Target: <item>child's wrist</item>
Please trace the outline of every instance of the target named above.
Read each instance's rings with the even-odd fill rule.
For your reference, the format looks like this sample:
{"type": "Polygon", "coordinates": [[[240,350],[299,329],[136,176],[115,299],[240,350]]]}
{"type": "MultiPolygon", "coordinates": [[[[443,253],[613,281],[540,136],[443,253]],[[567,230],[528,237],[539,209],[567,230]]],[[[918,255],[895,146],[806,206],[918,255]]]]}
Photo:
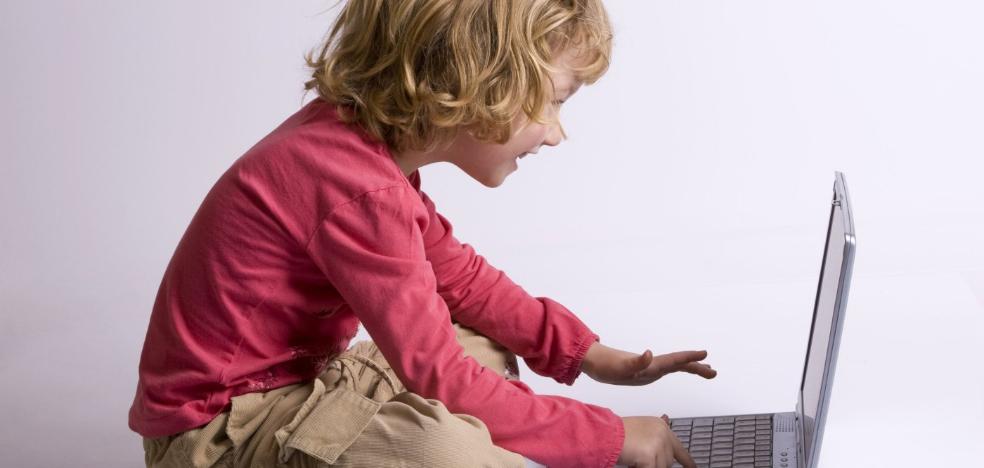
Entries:
{"type": "Polygon", "coordinates": [[[592,376],[598,360],[603,353],[605,346],[597,341],[591,345],[586,353],[584,358],[581,363],[581,371],[587,375],[592,376]]]}

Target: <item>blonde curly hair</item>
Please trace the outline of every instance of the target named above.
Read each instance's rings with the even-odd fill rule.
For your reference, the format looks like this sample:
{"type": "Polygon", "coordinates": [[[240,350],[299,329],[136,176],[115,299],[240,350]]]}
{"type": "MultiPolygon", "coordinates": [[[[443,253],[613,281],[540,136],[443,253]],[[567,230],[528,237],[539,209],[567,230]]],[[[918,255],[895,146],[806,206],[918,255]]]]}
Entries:
{"type": "Polygon", "coordinates": [[[467,127],[477,139],[504,144],[512,135],[512,121],[522,110],[529,120],[543,124],[557,123],[543,117],[554,88],[548,72],[555,70],[551,63],[561,52],[576,48],[576,64],[572,69],[577,80],[592,85],[608,70],[612,47],[612,28],[601,0],[347,0],[322,45],[304,56],[312,78],[304,84],[305,90],[315,89],[324,100],[335,103],[342,121],[357,124],[396,153],[407,150],[430,151],[450,143],[459,127],[467,127]]]}

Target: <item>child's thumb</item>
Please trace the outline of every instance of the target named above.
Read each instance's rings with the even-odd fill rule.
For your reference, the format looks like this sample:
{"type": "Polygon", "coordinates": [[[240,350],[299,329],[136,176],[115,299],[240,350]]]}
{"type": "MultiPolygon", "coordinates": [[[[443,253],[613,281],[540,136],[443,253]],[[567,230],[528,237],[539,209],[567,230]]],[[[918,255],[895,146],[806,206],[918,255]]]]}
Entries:
{"type": "Polygon", "coordinates": [[[633,368],[630,372],[632,372],[632,377],[635,378],[639,377],[643,371],[647,369],[651,360],[652,352],[648,349],[638,357],[633,368]]]}

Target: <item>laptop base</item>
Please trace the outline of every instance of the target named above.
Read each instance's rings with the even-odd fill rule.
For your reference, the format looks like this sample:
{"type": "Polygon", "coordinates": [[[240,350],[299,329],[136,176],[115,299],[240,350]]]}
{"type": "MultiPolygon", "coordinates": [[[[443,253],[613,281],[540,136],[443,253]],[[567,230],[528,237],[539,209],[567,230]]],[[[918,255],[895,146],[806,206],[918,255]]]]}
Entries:
{"type": "MultiPolygon", "coordinates": [[[[721,468],[797,468],[796,419],[796,412],[788,412],[689,418],[671,418],[671,428],[700,467],[721,468]]],[[[677,463],[672,466],[682,467],[677,463]]]]}

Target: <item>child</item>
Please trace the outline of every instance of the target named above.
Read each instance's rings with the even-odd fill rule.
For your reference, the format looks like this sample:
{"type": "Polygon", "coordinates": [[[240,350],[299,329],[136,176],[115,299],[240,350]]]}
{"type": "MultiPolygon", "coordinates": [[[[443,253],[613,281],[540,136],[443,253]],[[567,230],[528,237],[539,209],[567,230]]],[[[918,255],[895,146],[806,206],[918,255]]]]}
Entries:
{"type": "Polygon", "coordinates": [[[137,391],[129,416],[129,427],[143,436],[147,466],[424,466],[428,467],[525,466],[523,456],[555,467],[670,466],[674,459],[689,467],[694,464],[666,424],[666,417],[618,417],[611,410],[558,396],[535,394],[516,377],[515,355],[520,355],[534,372],[570,386],[582,371],[598,381],[622,385],[644,385],[669,372],[684,371],[714,377],[699,351],[655,357],[606,348],[589,328],[557,301],[530,295],[452,235],[451,226],[421,189],[420,166],[448,161],[487,187],[497,187],[517,166],[517,160],[562,140],[558,109],[584,83],[593,84],[607,69],[611,48],[610,24],[599,0],[350,0],[344,7],[319,54],[306,57],[314,73],[306,86],[320,94],[234,162],[208,193],[176,249],[160,285],[141,356],[137,391]],[[361,322],[373,340],[349,344],[361,322]]]}

